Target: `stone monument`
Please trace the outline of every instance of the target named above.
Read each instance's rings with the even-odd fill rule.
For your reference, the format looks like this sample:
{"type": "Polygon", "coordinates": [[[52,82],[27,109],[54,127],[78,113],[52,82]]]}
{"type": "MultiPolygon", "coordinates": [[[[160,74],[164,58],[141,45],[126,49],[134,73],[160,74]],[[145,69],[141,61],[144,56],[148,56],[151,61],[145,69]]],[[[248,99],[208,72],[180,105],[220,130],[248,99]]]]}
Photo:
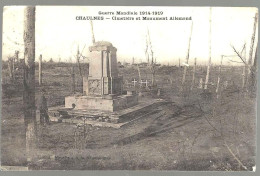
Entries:
{"type": "Polygon", "coordinates": [[[89,48],[90,53],[89,72],[88,76],[83,78],[83,96],[71,96],[65,97],[65,107],[68,108],[75,106],[75,109],[98,110],[114,112],[115,111],[124,109],[138,104],[138,95],[130,91],[125,95],[122,94],[123,90],[123,77],[118,75],[117,62],[117,58],[116,54],[117,50],[110,42],[100,41],[101,42],[96,42],[91,46],[89,48]]]}

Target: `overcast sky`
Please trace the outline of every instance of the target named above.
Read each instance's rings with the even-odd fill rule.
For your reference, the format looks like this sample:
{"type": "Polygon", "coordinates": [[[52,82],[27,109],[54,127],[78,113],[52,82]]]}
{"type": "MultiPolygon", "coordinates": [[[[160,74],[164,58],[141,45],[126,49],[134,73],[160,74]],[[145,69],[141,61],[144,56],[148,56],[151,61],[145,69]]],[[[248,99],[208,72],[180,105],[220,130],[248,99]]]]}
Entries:
{"type": "MultiPolygon", "coordinates": [[[[109,41],[119,50],[117,51],[118,61],[123,61],[132,62],[133,56],[137,62],[145,61],[145,52],[147,28],[149,28],[153,50],[158,62],[164,64],[177,64],[179,57],[184,63],[188,47],[188,42],[191,29],[191,24],[193,20],[193,28],[190,49],[190,59],[189,63],[193,64],[195,56],[200,64],[206,64],[209,56],[209,23],[210,7],[92,7],[81,7],[51,6],[53,7],[36,6],[36,60],[38,60],[39,54],[43,54],[43,60],[47,61],[51,58],[57,62],[60,57],[62,61],[69,61],[70,58],[75,61],[75,57],[77,46],[82,50],[84,46],[83,55],[88,56],[88,48],[92,43],[92,38],[90,22],[86,20],[76,20],[76,16],[98,16],[99,11],[105,12],[126,11],[163,11],[163,16],[192,17],[192,21],[178,21],[174,20],[162,21],[119,21],[113,20],[93,21],[94,31],[96,41],[109,41]]],[[[213,63],[218,64],[220,60],[221,55],[234,55],[231,44],[240,50],[246,41],[247,46],[246,50],[248,58],[250,44],[253,31],[254,18],[257,8],[236,8],[232,7],[228,8],[217,7],[212,9],[211,54],[213,63]]],[[[6,60],[7,56],[13,56],[16,49],[23,53],[23,23],[24,7],[20,6],[14,7],[5,7],[3,17],[3,59],[6,60]]],[[[256,36],[255,47],[256,45],[258,36],[256,32],[256,36]]],[[[225,64],[228,64],[228,59],[225,59],[225,64]]],[[[232,59],[239,61],[238,57],[232,59]]],[[[23,57],[22,53],[19,57],[23,57]]]]}

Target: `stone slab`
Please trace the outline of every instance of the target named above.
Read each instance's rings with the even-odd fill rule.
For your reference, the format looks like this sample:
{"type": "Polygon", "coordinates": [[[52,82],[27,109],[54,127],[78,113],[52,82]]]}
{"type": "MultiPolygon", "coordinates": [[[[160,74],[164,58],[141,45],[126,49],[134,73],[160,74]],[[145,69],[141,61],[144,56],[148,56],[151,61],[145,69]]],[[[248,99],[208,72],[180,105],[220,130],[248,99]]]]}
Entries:
{"type": "Polygon", "coordinates": [[[134,106],[138,104],[138,96],[136,95],[120,95],[122,96],[118,96],[114,99],[110,99],[112,98],[107,99],[103,97],[99,97],[93,96],[95,97],[87,96],[71,96],[65,97],[65,108],[71,108],[73,103],[74,104],[76,105],[75,109],[80,110],[78,109],[87,110],[99,110],[112,112],[120,110],[134,106]]]}
{"type": "Polygon", "coordinates": [[[0,165],[0,171],[28,171],[29,170],[28,167],[20,166],[6,166],[2,165],[1,167],[0,165]]]}

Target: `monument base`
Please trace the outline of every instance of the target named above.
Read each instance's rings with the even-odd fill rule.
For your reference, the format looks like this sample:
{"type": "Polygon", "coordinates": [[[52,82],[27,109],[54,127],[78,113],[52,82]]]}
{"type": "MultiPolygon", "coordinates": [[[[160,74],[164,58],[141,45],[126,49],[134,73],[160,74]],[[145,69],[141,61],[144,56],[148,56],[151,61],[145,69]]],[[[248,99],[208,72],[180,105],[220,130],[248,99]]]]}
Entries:
{"type": "Polygon", "coordinates": [[[50,121],[53,122],[67,123],[72,124],[83,125],[84,123],[93,126],[106,127],[119,128],[140,118],[147,117],[147,115],[152,114],[158,113],[159,116],[163,113],[163,111],[159,113],[157,107],[158,107],[168,102],[160,99],[150,99],[149,101],[145,100],[140,102],[136,105],[129,108],[123,109],[115,112],[111,112],[99,110],[83,109],[78,109],[66,108],[63,106],[58,106],[49,108],[48,113],[49,113],[50,121]],[[84,117],[84,121],[83,118],[81,118],[84,117]]]}
{"type": "Polygon", "coordinates": [[[80,109],[84,110],[84,109],[88,110],[92,109],[95,110],[99,110],[112,112],[128,108],[134,106],[138,104],[138,96],[137,94],[134,94],[130,95],[122,95],[114,97],[111,94],[111,98],[108,94],[108,96],[98,97],[100,96],[71,96],[65,97],[65,108],[70,108],[74,107],[71,105],[75,104],[75,110],[80,109]]]}

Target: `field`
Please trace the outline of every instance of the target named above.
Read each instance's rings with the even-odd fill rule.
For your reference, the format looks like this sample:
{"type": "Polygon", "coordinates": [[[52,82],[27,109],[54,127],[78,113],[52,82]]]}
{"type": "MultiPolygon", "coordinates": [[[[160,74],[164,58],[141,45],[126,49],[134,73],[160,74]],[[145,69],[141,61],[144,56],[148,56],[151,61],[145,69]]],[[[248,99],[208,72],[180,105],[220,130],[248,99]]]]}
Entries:
{"type": "MultiPolygon", "coordinates": [[[[156,98],[164,99],[166,102],[146,111],[142,117],[119,129],[87,126],[86,139],[82,139],[82,129],[73,124],[52,122],[49,126],[38,126],[38,148],[35,154],[37,159],[28,168],[35,170],[149,170],[210,170],[215,171],[220,170],[224,171],[251,170],[255,164],[256,148],[256,98],[255,94],[242,91],[241,87],[242,81],[242,67],[224,67],[221,74],[220,95],[217,100],[215,93],[218,73],[218,67],[212,67],[210,75],[210,84],[208,90],[198,89],[200,77],[205,80],[206,72],[206,66],[199,66],[196,73],[194,89],[190,90],[190,85],[192,77],[192,67],[188,68],[185,84],[181,92],[181,83],[183,68],[172,66],[162,66],[157,68],[155,77],[157,89],[153,90],[142,90],[143,95],[138,98],[144,102],[156,98]],[[160,95],[156,94],[158,87],[161,91],[160,95]]],[[[1,165],[18,166],[26,165],[25,152],[25,141],[23,115],[22,96],[22,71],[18,70],[16,82],[11,82],[8,77],[8,69],[2,68],[2,86],[1,151],[1,165]]],[[[43,84],[47,91],[48,107],[64,104],[64,97],[71,94],[71,69],[67,67],[50,67],[46,66],[43,70],[43,84]]],[[[133,79],[138,79],[138,72],[136,67],[129,66],[119,69],[119,74],[124,77],[124,90],[135,88],[129,86],[133,79]]],[[[141,79],[151,81],[149,69],[141,68],[141,79]]],[[[77,91],[81,91],[81,85],[78,70],[76,70],[76,78],[77,91]]],[[[35,94],[39,97],[39,87],[37,85],[35,94]]],[[[87,74],[86,65],[82,73],[87,74]]],[[[36,83],[38,78],[36,75],[36,83]]]]}

